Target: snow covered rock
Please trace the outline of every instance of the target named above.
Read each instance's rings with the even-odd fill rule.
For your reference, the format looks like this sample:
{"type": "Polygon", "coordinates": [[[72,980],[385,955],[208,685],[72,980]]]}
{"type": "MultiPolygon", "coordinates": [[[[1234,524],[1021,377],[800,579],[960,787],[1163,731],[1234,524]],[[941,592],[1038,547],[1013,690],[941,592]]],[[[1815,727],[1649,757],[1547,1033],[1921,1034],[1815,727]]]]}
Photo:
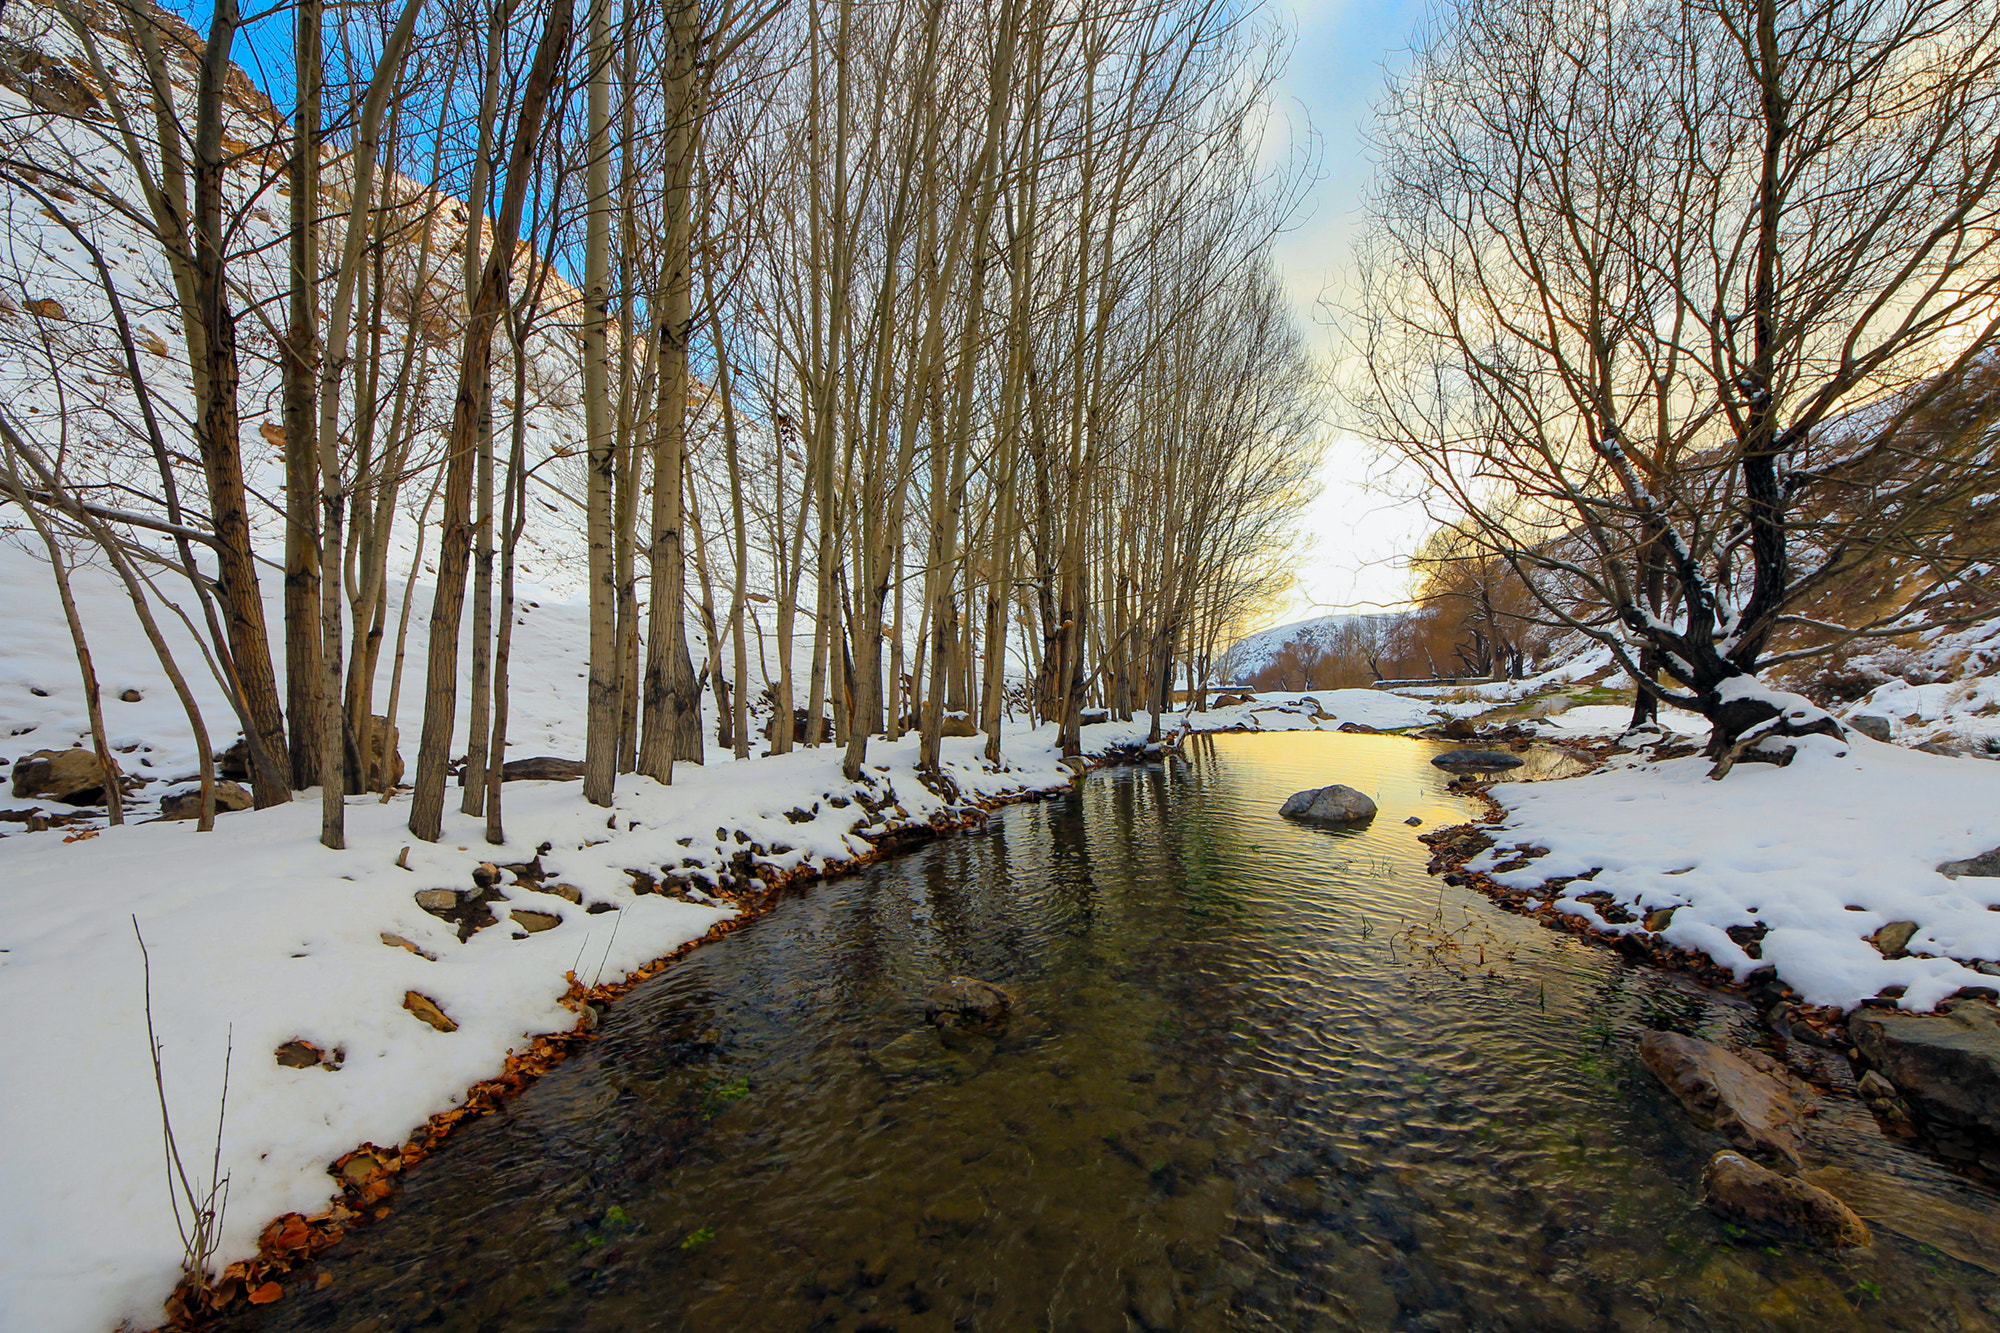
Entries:
{"type": "Polygon", "coordinates": [[[1775,1060],[1756,1052],[1739,1055],[1714,1044],[1668,1031],[1651,1031],[1642,1036],[1638,1051],[1643,1062],[1695,1117],[1727,1138],[1737,1149],[1776,1160],[1794,1171],[1800,1167],[1799,1109],[1792,1095],[1791,1083],[1775,1060]]]}
{"type": "Polygon", "coordinates": [[[1713,1156],[1703,1175],[1704,1201],[1712,1211],[1759,1229],[1805,1240],[1829,1248],[1865,1246],[1873,1239],[1866,1224],[1845,1204],[1829,1192],[1808,1182],[1776,1173],[1735,1152],[1722,1151],[1713,1156]]]}
{"type": "Polygon", "coordinates": [[[1956,879],[1961,876],[1984,877],[2000,877],[2000,847],[1973,857],[1943,862],[1936,867],[1937,872],[1950,879],[1956,879]]]}
{"type": "Polygon", "coordinates": [[[1960,999],[1946,1002],[1935,1015],[1920,1015],[1894,1010],[1862,1009],[1849,1018],[1849,1035],[1864,1057],[1930,1117],[1954,1125],[2000,1136],[2000,1010],[1988,999],[1960,999]]]}
{"type": "Polygon", "coordinates": [[[1341,783],[1296,793],[1284,802],[1279,813],[1284,817],[1315,824],[1349,824],[1365,822],[1375,816],[1378,808],[1375,802],[1362,792],[1341,783]]]}
{"type": "MultiPolygon", "coordinates": [[[[198,783],[170,791],[162,797],[160,817],[165,820],[197,819],[200,815],[201,791],[198,783]]],[[[215,782],[215,806],[217,814],[251,809],[253,803],[251,793],[237,782],[225,779],[215,782]]]]}
{"type": "Polygon", "coordinates": [[[1892,724],[1890,719],[1878,715],[1866,714],[1849,717],[1846,721],[1851,729],[1879,742],[1888,743],[1892,738],[1892,724]]]}
{"type": "Polygon", "coordinates": [[[1434,766],[1446,769],[1461,769],[1473,771],[1500,771],[1521,766],[1524,761],[1517,756],[1503,752],[1462,749],[1445,752],[1435,757],[1431,761],[1434,766]]]}
{"type": "MultiPolygon", "coordinates": [[[[95,753],[78,748],[65,750],[41,750],[24,757],[13,767],[12,790],[15,798],[47,800],[78,805],[104,804],[106,780],[104,766],[95,753]]],[[[116,761],[111,761],[112,773],[120,773],[116,761]]]]}

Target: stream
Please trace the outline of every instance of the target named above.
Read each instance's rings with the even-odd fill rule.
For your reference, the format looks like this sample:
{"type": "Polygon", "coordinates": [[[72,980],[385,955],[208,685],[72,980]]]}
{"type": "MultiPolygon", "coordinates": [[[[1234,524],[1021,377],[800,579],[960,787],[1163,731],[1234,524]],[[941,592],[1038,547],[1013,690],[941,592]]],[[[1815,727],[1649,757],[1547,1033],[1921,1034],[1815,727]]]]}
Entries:
{"type": "MultiPolygon", "coordinates": [[[[637,989],[608,1012],[599,1037],[495,1115],[467,1126],[403,1182],[387,1219],[355,1232],[275,1305],[235,1311],[222,1327],[247,1330],[594,1330],[1160,1333],[1164,1330],[1996,1330],[2000,1277],[1879,1225],[1874,1249],[1839,1257],[1746,1235],[1700,1207],[1699,1171],[1721,1140],[1695,1126],[1636,1059],[1637,1034],[1659,1027],[1776,1051],[1743,1000],[1629,962],[1430,878],[1417,834],[1475,813],[1427,760],[1449,746],[1386,736],[1288,733],[1195,738],[1183,760],[1100,771],[1063,796],[997,811],[985,831],[943,838],[856,875],[815,885],[637,989]],[[985,978],[1016,994],[1014,1015],[998,1036],[942,1035],[922,1022],[922,995],[950,973],[985,978]],[[1339,780],[1371,794],[1382,810],[1365,830],[1321,832],[1276,817],[1287,794],[1339,780]]],[[[1885,1181],[1912,1212],[1993,1213],[1996,1199],[1884,1136],[1857,1100],[1832,1095],[1810,1125],[1811,1158],[1885,1181]]],[[[1803,1046],[1780,1054],[1829,1086],[1850,1087],[1846,1062],[1803,1046]]]]}

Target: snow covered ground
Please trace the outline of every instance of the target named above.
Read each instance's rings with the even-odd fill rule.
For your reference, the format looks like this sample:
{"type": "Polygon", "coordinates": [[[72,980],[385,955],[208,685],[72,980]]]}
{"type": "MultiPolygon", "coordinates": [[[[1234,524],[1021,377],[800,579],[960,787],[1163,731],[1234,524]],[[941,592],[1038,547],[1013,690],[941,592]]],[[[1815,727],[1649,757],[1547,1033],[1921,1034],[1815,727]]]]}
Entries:
{"type": "MultiPolygon", "coordinates": [[[[718,753],[706,767],[679,766],[673,787],[627,779],[612,813],[582,803],[576,783],[509,783],[510,847],[487,848],[475,821],[451,812],[440,844],[416,843],[404,830],[407,802],[350,801],[348,851],[317,847],[317,800],[223,816],[214,835],[185,824],[135,824],[71,842],[59,830],[0,839],[0,1069],[0,1122],[10,1202],[0,1226],[0,1328],[102,1333],[124,1320],[150,1327],[175,1279],[180,1249],[169,1205],[146,1039],[135,916],[151,955],[153,1017],[162,1037],[166,1092],[186,1160],[207,1164],[226,1052],[232,1050],[222,1161],[231,1185],[220,1263],[248,1256],[272,1216],[322,1211],[335,1189],[328,1164],[363,1141],[397,1146],[539,1033],[570,1029],[579,1015],[560,1004],[571,968],[586,982],[615,979],[707,932],[731,907],[636,892],[628,868],[656,873],[694,858],[714,870],[749,842],[777,869],[849,860],[872,849],[863,835],[939,813],[946,804],[916,780],[914,741],[871,746],[872,813],[831,748],[734,764],[718,753]],[[545,840],[547,883],[573,885],[581,902],[510,884],[495,923],[461,943],[454,928],[417,905],[418,890],[469,887],[477,863],[527,861],[545,840]],[[343,1054],[339,1069],[279,1067],[273,1052],[294,1039],[343,1054]],[[403,1007],[409,990],[435,1001],[458,1030],[435,1031],[403,1007]],[[560,925],[527,934],[506,918],[525,910],[559,917],[560,925]]],[[[1066,784],[1050,729],[1007,736],[1009,766],[991,770],[979,757],[980,738],[944,742],[950,774],[968,801],[1066,784]]],[[[1144,734],[1140,723],[1090,727],[1086,743],[1098,748],[1144,734]]]]}
{"type": "MultiPolygon", "coordinates": [[[[635,893],[631,870],[695,867],[712,885],[747,846],[776,871],[847,861],[872,849],[866,835],[949,812],[915,776],[915,741],[871,744],[870,787],[846,783],[831,748],[740,762],[712,749],[706,766],[678,765],[673,787],[623,778],[615,812],[583,804],[577,783],[508,783],[506,848],[485,846],[482,826],[450,809],[442,842],[427,846],[406,834],[407,800],[350,799],[346,852],[319,847],[317,794],[268,811],[225,814],[209,836],[184,823],[140,822],[92,833],[71,828],[0,836],[0,1140],[11,1208],[0,1210],[0,1328],[83,1333],[155,1324],[180,1262],[148,1052],[136,920],[151,954],[153,1017],[161,1038],[165,1089],[186,1161],[208,1163],[226,1055],[230,1079],[221,1161],[231,1187],[217,1266],[254,1253],[264,1223],[286,1212],[318,1213],[337,1190],[328,1165],[363,1142],[396,1146],[540,1033],[571,1029],[579,1015],[561,1004],[572,968],[584,983],[614,980],[704,934],[735,909],[726,901],[635,893]],[[546,840],[546,885],[571,885],[580,901],[504,882],[495,922],[461,943],[454,927],[417,904],[421,889],[469,889],[480,862],[526,862],[546,840]],[[339,1069],[280,1067],[274,1051],[295,1039],[341,1056],[339,1069]],[[438,1032],[403,1007],[411,990],[435,1002],[458,1028],[438,1032]],[[527,933],[509,919],[517,910],[558,918],[556,927],[527,933]]],[[[133,818],[145,820],[161,792],[195,771],[187,724],[115,583],[87,565],[75,580],[103,688],[111,742],[128,771],[150,780],[133,799],[133,818]]],[[[72,746],[88,735],[79,673],[44,564],[0,542],[0,580],[12,589],[8,633],[0,651],[0,732],[7,757],[72,746]]],[[[582,753],[582,607],[554,598],[522,609],[513,682],[513,755],[582,753]]],[[[1197,728],[1334,729],[1347,720],[1386,730],[1438,721],[1429,705],[1373,690],[1259,698],[1189,719],[1197,728]]],[[[967,803],[1067,784],[1052,730],[1009,729],[1002,768],[982,762],[983,737],[943,743],[950,774],[967,803]]],[[[236,736],[218,686],[200,673],[194,641],[167,622],[220,748],[236,736]]],[[[1145,721],[1085,727],[1092,752],[1144,739],[1145,721]]],[[[415,650],[405,670],[401,727],[413,736],[424,665],[415,650]]],[[[429,590],[419,583],[411,643],[422,644],[429,590]]],[[[75,814],[69,808],[14,799],[6,807],[75,814]]]]}
{"type": "Polygon", "coordinates": [[[1927,1010],[1961,987],[1997,984],[1968,963],[2000,960],[2000,878],[1946,878],[1935,867],[2000,846],[2000,765],[1921,753],[1855,736],[1846,744],[1808,736],[1791,766],[1740,765],[1722,782],[1707,778],[1711,763],[1697,756],[1654,764],[1630,760],[1559,784],[1498,784],[1492,792],[1507,812],[1498,845],[1468,864],[1486,870],[1513,857],[1511,845],[1526,843],[1551,849],[1522,868],[1491,873],[1504,886],[1531,889],[1551,877],[1598,872],[1563,888],[1557,905],[1615,934],[1643,930],[1646,911],[1676,908],[1662,935],[1670,943],[1704,952],[1742,977],[1767,963],[1809,1003],[1851,1006],[1892,986],[1906,986],[1902,1007],[1927,1010]],[[1883,925],[1916,922],[1906,957],[1887,958],[1869,940],[1883,925]],[[1581,896],[1605,890],[1642,921],[1612,925],[1581,896]],[[1731,927],[1764,928],[1759,960],[1728,934],[1731,927]]]}

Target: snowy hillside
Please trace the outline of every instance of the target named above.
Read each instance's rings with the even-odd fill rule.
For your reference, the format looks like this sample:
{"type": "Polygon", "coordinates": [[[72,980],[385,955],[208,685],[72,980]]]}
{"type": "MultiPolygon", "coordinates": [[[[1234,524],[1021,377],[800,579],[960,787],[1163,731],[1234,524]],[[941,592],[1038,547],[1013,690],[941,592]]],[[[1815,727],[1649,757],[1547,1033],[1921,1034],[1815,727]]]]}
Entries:
{"type": "Polygon", "coordinates": [[[1293,622],[1257,632],[1237,641],[1224,656],[1218,668],[1219,678],[1226,683],[1239,683],[1267,668],[1286,645],[1296,643],[1310,644],[1323,652],[1331,652],[1340,638],[1348,636],[1381,642],[1401,618],[1399,612],[1360,614],[1337,614],[1293,622]]]}

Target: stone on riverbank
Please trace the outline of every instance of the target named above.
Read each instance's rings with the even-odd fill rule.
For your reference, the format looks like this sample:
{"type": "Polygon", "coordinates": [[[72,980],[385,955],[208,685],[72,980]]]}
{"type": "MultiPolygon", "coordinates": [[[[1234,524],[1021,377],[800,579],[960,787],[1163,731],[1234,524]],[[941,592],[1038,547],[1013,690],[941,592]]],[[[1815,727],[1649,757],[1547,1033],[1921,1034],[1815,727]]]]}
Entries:
{"type": "Polygon", "coordinates": [[[1712,1158],[1703,1174],[1704,1203],[1714,1212],[1754,1228],[1804,1240],[1829,1249],[1870,1245],[1872,1237],[1867,1225],[1842,1201],[1825,1190],[1797,1178],[1780,1175],[1735,1152],[1723,1150],[1712,1158]]]}
{"type": "Polygon", "coordinates": [[[1364,793],[1343,784],[1335,784],[1327,787],[1295,793],[1285,801],[1279,812],[1283,817],[1314,824],[1356,824],[1371,820],[1379,810],[1376,803],[1364,793]]]}
{"type": "Polygon", "coordinates": [[[1849,1017],[1849,1035],[1867,1062],[1884,1075],[1929,1118],[2000,1137],[2000,1008],[1983,998],[1946,1001],[1935,1015],[1918,1015],[1895,1010],[1861,1009],[1849,1017]]]}
{"type": "Polygon", "coordinates": [[[1503,752],[1463,749],[1446,752],[1432,758],[1431,763],[1439,768],[1473,771],[1499,771],[1520,767],[1524,762],[1520,757],[1503,752]]]}
{"type": "Polygon", "coordinates": [[[1722,1134],[1737,1149],[1773,1159],[1793,1171],[1800,1167],[1799,1109],[1793,1097],[1791,1082],[1776,1061],[1755,1051],[1740,1056],[1715,1044],[1668,1031],[1651,1031],[1643,1036],[1638,1046],[1642,1061],[1698,1120],[1722,1134]]]}

